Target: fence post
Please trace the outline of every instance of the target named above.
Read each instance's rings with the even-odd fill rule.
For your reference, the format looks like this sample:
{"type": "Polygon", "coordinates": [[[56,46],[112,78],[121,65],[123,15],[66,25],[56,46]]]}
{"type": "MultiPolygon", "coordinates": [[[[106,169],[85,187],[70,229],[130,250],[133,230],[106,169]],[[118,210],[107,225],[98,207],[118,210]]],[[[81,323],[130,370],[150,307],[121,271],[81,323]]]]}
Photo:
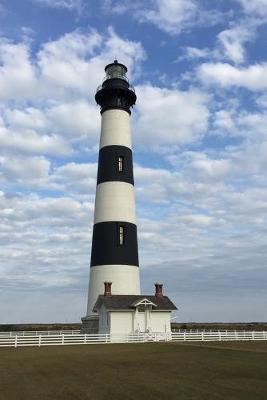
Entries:
{"type": "Polygon", "coordinates": [[[39,348],[41,345],[41,335],[39,335],[38,344],[39,348]]]}
{"type": "Polygon", "coordinates": [[[204,341],[204,332],[202,332],[201,335],[201,340],[204,341]]]}
{"type": "Polygon", "coordinates": [[[15,337],[15,348],[17,348],[17,334],[15,337]]]}
{"type": "Polygon", "coordinates": [[[64,334],[62,334],[62,345],[64,345],[64,334]]]}

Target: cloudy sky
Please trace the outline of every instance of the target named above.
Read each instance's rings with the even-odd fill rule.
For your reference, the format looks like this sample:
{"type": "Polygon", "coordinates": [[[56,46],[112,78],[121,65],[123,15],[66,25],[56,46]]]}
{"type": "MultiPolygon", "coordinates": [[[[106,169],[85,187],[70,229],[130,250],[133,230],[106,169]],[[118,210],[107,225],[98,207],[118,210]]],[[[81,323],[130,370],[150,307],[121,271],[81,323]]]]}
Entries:
{"type": "Polygon", "coordinates": [[[104,66],[115,58],[128,65],[130,78],[136,89],[138,100],[132,115],[141,279],[143,293],[152,293],[154,281],[163,282],[167,293],[179,307],[178,320],[185,321],[266,321],[267,290],[266,266],[267,250],[267,63],[266,48],[267,26],[267,0],[124,0],[0,0],[0,322],[77,322],[86,312],[87,292],[100,120],[99,111],[94,101],[95,89],[102,80],[104,66]]]}

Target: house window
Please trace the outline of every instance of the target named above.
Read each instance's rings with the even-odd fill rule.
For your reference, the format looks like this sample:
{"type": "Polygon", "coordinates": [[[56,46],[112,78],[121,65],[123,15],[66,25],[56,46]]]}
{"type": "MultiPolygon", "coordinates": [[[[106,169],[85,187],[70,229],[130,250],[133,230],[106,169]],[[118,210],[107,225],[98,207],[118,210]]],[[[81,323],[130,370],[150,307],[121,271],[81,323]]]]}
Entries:
{"type": "Polygon", "coordinates": [[[125,231],[124,226],[121,226],[120,224],[119,229],[119,244],[120,246],[124,245],[125,239],[125,231]]]}
{"type": "Polygon", "coordinates": [[[123,168],[124,158],[122,156],[118,156],[118,170],[119,172],[123,172],[123,168]]]}

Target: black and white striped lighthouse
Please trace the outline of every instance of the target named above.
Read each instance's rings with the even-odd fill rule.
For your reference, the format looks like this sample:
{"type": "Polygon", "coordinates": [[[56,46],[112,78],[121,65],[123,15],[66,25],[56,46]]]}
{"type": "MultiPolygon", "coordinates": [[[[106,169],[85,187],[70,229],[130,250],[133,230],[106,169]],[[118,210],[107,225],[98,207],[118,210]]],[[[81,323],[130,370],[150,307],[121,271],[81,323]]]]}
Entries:
{"type": "Polygon", "coordinates": [[[140,295],[140,286],[136,218],[132,152],[131,147],[130,110],[137,100],[134,90],[129,84],[126,74],[128,68],[116,60],[105,67],[106,75],[102,84],[97,90],[95,98],[101,110],[101,131],[94,218],[88,299],[87,317],[83,318],[83,325],[87,325],[86,321],[93,320],[93,308],[99,295],[103,294],[104,282],[112,282],[112,293],[122,295],[140,295]]]}

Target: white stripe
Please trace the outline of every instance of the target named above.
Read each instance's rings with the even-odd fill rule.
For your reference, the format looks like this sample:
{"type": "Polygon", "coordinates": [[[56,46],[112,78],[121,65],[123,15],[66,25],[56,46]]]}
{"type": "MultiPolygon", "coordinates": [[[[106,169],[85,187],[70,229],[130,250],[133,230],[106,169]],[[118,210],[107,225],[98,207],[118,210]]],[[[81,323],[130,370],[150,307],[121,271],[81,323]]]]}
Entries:
{"type": "Polygon", "coordinates": [[[105,147],[103,146],[118,145],[125,146],[131,148],[131,135],[130,120],[130,116],[125,110],[119,110],[113,109],[105,111],[102,115],[101,122],[101,129],[100,148],[105,147]]]}
{"type": "Polygon", "coordinates": [[[94,223],[104,222],[109,221],[122,221],[131,223],[136,224],[135,203],[135,194],[133,185],[125,182],[111,181],[113,182],[104,182],[97,185],[95,202],[95,206],[94,223]]]}
{"type": "Polygon", "coordinates": [[[104,293],[104,281],[112,282],[112,294],[129,295],[140,295],[140,290],[139,267],[126,265],[102,265],[100,266],[95,266],[90,268],[89,293],[87,315],[92,315],[92,310],[99,295],[104,293]]]}

